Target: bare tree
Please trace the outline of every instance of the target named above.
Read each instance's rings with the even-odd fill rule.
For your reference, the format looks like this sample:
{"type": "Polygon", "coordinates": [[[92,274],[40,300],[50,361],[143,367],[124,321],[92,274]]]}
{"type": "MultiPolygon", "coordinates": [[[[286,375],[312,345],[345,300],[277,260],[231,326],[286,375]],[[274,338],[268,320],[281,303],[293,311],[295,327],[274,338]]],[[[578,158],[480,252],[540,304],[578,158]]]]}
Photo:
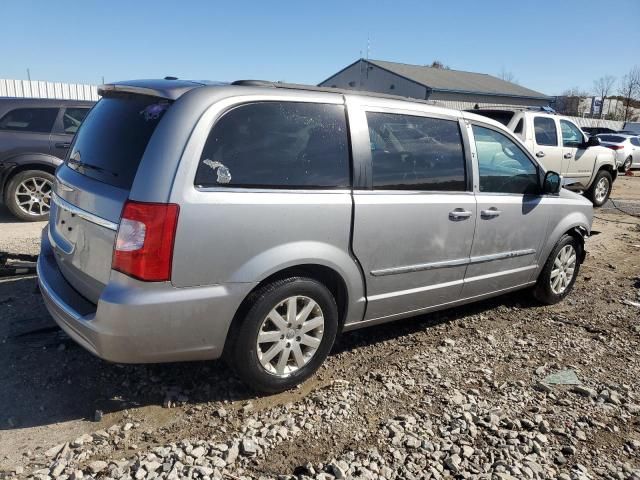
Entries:
{"type": "Polygon", "coordinates": [[[576,86],[563,91],[561,95],[557,98],[555,107],[557,111],[566,115],[580,115],[582,112],[581,107],[585,98],[589,96],[589,93],[576,86]]]}
{"type": "Polygon", "coordinates": [[[518,80],[516,79],[514,74],[510,71],[508,71],[503,67],[501,71],[498,75],[498,79],[499,78],[505,81],[518,84],[518,80]]]}
{"type": "Polygon", "coordinates": [[[610,75],[606,75],[594,81],[594,86],[593,90],[595,95],[601,98],[601,105],[600,116],[603,117],[605,116],[604,108],[605,102],[611,92],[616,79],[615,77],[610,75]]]}
{"type": "Polygon", "coordinates": [[[574,97],[585,98],[589,96],[588,92],[579,88],[579,87],[575,86],[568,89],[564,91],[561,95],[561,96],[570,97],[574,97]]]}
{"type": "Polygon", "coordinates": [[[448,70],[451,68],[442,62],[438,60],[434,60],[429,66],[432,68],[440,69],[444,69],[448,70]]]}
{"type": "Polygon", "coordinates": [[[619,86],[619,93],[623,100],[623,121],[627,122],[632,114],[632,104],[635,96],[640,96],[640,67],[634,66],[626,75],[621,78],[619,86]]]}

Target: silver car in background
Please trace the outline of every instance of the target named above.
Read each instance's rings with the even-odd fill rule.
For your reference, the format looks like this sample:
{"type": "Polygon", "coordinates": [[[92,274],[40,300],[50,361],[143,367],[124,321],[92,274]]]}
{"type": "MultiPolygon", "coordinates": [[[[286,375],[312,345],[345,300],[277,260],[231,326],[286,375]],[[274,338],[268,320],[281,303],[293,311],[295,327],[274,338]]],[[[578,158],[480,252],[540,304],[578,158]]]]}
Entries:
{"type": "Polygon", "coordinates": [[[44,230],[38,266],[39,283],[47,308],[59,325],[81,345],[102,358],[117,362],[155,362],[225,358],[238,375],[255,390],[273,392],[290,388],[312,375],[327,357],[338,333],[468,303],[530,286],[540,301],[554,304],[570,293],[585,255],[584,242],[593,222],[591,202],[562,188],[560,176],[545,170],[508,129],[489,118],[393,97],[266,82],[241,81],[225,86],[174,80],[121,82],[100,87],[102,97],[81,126],[64,165],[58,169],[49,226],[44,230]]]}
{"type": "Polygon", "coordinates": [[[601,145],[613,149],[620,172],[626,172],[633,168],[640,168],[640,136],[636,135],[617,133],[619,134],[600,134],[596,136],[601,140],[601,145]]]}

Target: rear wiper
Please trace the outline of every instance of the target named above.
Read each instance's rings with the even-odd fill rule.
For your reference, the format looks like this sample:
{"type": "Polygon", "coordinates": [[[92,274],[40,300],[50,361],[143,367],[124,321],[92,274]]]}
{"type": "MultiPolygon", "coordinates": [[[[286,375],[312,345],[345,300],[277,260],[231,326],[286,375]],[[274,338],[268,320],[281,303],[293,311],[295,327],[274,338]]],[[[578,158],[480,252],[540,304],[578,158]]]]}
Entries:
{"type": "Polygon", "coordinates": [[[72,159],[68,159],[67,163],[78,167],[99,171],[105,173],[107,173],[114,176],[118,175],[115,173],[98,166],[92,165],[88,163],[72,159]]]}

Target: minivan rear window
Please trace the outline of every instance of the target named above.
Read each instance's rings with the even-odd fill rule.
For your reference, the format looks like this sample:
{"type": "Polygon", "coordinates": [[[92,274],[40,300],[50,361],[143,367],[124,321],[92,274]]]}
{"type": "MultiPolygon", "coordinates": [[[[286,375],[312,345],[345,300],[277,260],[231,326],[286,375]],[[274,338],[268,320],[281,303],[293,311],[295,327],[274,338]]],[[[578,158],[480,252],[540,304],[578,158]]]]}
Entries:
{"type": "Polygon", "coordinates": [[[102,98],[93,108],[87,116],[78,131],[67,161],[68,166],[84,175],[105,183],[124,189],[130,189],[142,157],[152,134],[170,103],[166,100],[150,96],[119,94],[102,98]]]}

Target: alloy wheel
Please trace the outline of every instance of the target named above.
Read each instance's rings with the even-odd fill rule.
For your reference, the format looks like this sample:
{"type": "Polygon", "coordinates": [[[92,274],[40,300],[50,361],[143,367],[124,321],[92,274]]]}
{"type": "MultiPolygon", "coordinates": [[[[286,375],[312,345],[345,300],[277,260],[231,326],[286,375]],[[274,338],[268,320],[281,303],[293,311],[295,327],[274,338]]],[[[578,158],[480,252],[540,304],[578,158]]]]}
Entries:
{"type": "Polygon", "coordinates": [[[609,187],[609,182],[607,178],[603,177],[598,182],[595,189],[595,197],[596,201],[600,204],[604,202],[608,193],[609,187]]]}
{"type": "Polygon", "coordinates": [[[53,185],[51,181],[45,178],[35,176],[27,178],[20,183],[17,187],[14,194],[16,203],[21,210],[28,215],[35,216],[45,215],[49,212],[53,185]]]}
{"type": "Polygon", "coordinates": [[[270,374],[281,377],[288,377],[309,363],[319,348],[324,334],[325,319],[321,307],[312,299],[305,296],[291,296],[276,305],[263,320],[259,330],[256,343],[258,360],[264,369],[270,374]]]}
{"type": "Polygon", "coordinates": [[[569,244],[564,246],[559,252],[554,262],[550,277],[550,288],[557,296],[565,292],[573,279],[575,272],[577,256],[574,246],[569,244]]]}

